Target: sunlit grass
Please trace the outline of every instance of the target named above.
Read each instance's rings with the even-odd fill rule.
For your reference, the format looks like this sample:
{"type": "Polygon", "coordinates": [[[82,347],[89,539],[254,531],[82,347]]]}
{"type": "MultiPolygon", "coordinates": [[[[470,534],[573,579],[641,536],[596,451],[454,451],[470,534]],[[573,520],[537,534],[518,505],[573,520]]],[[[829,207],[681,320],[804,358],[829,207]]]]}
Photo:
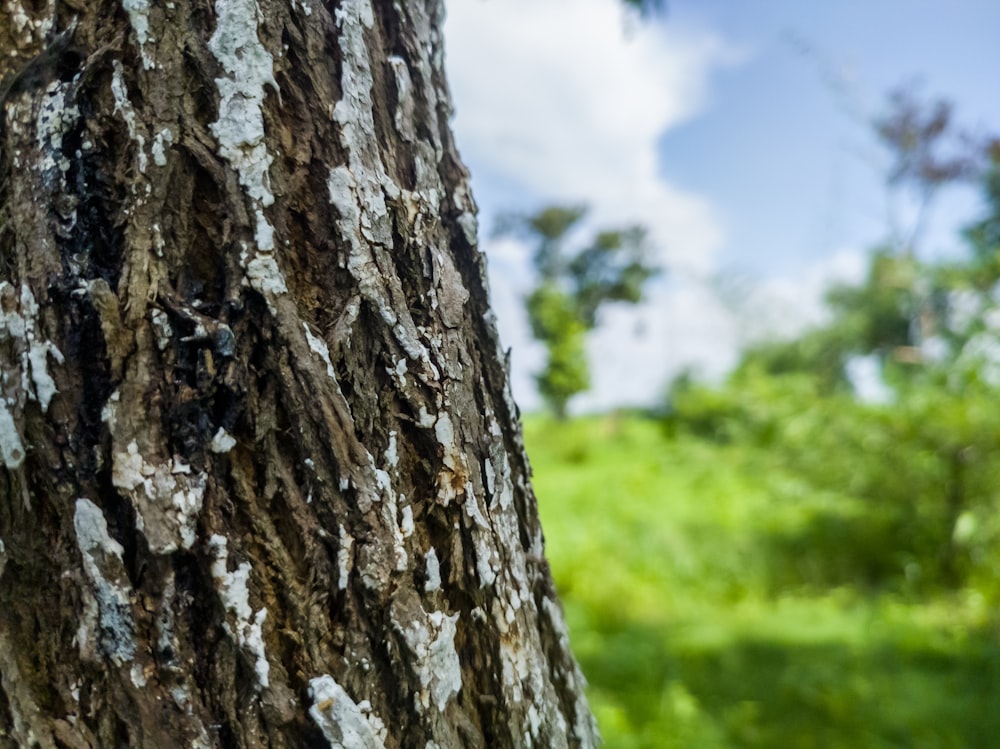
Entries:
{"type": "Polygon", "coordinates": [[[566,609],[575,651],[590,682],[590,697],[608,747],[845,747],[988,747],[1000,740],[1000,640],[988,603],[973,590],[919,597],[904,590],[882,591],[867,579],[880,541],[878,511],[843,495],[815,491],[763,450],[736,445],[720,446],[688,438],[667,439],[655,420],[611,415],[559,423],[539,417],[526,420],[525,431],[552,569],[566,609]]]}

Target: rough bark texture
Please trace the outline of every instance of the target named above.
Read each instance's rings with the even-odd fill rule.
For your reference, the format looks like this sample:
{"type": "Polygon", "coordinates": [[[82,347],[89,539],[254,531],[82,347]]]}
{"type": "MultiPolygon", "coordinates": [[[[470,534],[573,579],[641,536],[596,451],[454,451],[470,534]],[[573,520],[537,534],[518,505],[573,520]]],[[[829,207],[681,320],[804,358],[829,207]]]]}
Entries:
{"type": "Polygon", "coordinates": [[[535,747],[592,746],[597,739],[549,575],[518,424],[488,303],[472,197],[448,127],[450,102],[443,74],[440,0],[213,0],[71,2],[0,0],[0,476],[0,747],[535,747]]]}

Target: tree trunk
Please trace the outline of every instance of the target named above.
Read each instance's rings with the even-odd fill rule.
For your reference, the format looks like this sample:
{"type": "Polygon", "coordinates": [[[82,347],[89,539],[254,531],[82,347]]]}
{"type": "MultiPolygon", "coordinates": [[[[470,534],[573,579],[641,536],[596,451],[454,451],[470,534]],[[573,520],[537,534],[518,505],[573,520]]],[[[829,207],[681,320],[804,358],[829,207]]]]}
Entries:
{"type": "Polygon", "coordinates": [[[0,255],[0,747],[536,747],[593,746],[597,740],[548,570],[516,412],[487,299],[483,257],[477,252],[475,208],[449,129],[450,100],[442,71],[441,0],[218,0],[14,1],[0,3],[0,255]]]}

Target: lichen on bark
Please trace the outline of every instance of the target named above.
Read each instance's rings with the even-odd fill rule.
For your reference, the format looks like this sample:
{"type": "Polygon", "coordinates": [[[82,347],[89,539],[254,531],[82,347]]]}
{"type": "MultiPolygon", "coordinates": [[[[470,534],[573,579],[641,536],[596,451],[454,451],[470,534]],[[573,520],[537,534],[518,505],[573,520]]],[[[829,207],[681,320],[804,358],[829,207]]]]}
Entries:
{"type": "Polygon", "coordinates": [[[0,696],[0,746],[155,746],[588,747],[597,741],[547,566],[519,425],[489,307],[483,258],[476,247],[475,206],[449,128],[451,105],[443,72],[440,1],[193,0],[31,4],[0,3],[0,46],[7,95],[0,102],[0,696]]]}

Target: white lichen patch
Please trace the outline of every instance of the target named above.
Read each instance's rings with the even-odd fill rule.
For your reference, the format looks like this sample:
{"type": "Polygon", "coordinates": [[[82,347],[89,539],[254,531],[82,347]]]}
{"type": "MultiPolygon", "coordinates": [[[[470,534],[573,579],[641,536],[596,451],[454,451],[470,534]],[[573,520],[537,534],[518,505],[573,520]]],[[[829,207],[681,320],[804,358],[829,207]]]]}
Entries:
{"type": "Polygon", "coordinates": [[[321,360],[325,363],[327,375],[332,379],[336,381],[336,373],[332,364],[327,342],[312,333],[307,323],[303,322],[303,326],[310,349],[319,356],[321,360]]]}
{"type": "Polygon", "coordinates": [[[459,217],[458,222],[463,232],[467,242],[472,246],[476,246],[478,239],[478,220],[475,214],[469,211],[465,211],[459,217]]]}
{"type": "Polygon", "coordinates": [[[245,246],[240,256],[246,276],[246,283],[265,297],[269,308],[274,314],[275,308],[271,297],[283,294],[288,291],[285,280],[274,256],[259,253],[251,258],[245,246]]]}
{"type": "Polygon", "coordinates": [[[0,342],[13,338],[16,342],[25,340],[25,318],[18,307],[19,301],[19,296],[15,286],[3,280],[0,284],[0,342]]]}
{"type": "Polygon", "coordinates": [[[412,655],[412,667],[421,687],[419,694],[415,695],[415,706],[420,711],[427,710],[432,704],[440,712],[444,711],[450,699],[458,694],[462,686],[461,665],[454,642],[459,614],[449,616],[439,611],[429,613],[423,612],[422,621],[416,620],[397,626],[412,655]]]}
{"type": "Polygon", "coordinates": [[[165,351],[170,345],[173,334],[173,329],[168,316],[164,311],[153,307],[150,313],[150,318],[156,337],[156,346],[161,352],[165,351]]]}
{"type": "Polygon", "coordinates": [[[488,493],[491,497],[494,495],[496,486],[496,472],[490,459],[485,459],[483,466],[484,474],[486,481],[486,488],[488,493]]]}
{"type": "MultiPolygon", "coordinates": [[[[507,538],[502,534],[503,529],[494,526],[495,521],[488,520],[481,505],[482,500],[475,490],[470,480],[465,486],[463,507],[467,518],[476,561],[476,570],[482,587],[493,585],[504,565],[497,547],[496,537],[507,538]]],[[[510,537],[512,545],[517,543],[517,533],[510,537]]]]}
{"type": "Polygon", "coordinates": [[[386,370],[390,377],[394,378],[401,390],[405,390],[407,386],[406,374],[408,368],[406,359],[400,359],[394,367],[387,367],[386,370]]]}
{"type": "Polygon", "coordinates": [[[62,181],[70,166],[70,162],[63,152],[63,138],[76,125],[80,118],[80,112],[74,101],[73,87],[71,83],[54,81],[47,86],[36,119],[37,146],[42,158],[38,161],[38,168],[45,183],[51,185],[62,181]]]}
{"type": "Polygon", "coordinates": [[[387,61],[392,69],[395,78],[397,106],[394,116],[394,121],[397,131],[405,142],[413,142],[416,138],[414,119],[413,87],[407,63],[403,58],[394,55],[388,57],[387,61]]]}
{"type": "MultiPolygon", "coordinates": [[[[459,328],[464,320],[464,309],[470,297],[469,292],[462,277],[451,258],[448,254],[432,249],[431,253],[432,263],[432,277],[437,289],[433,291],[433,297],[439,308],[439,314],[444,325],[450,328],[459,328]]],[[[441,209],[436,205],[432,205],[429,212],[435,215],[441,209]]],[[[460,370],[460,363],[456,362],[452,365],[460,370]]]]}
{"type": "Polygon", "coordinates": [[[47,411],[52,397],[58,392],[53,379],[48,370],[48,360],[50,356],[59,364],[64,364],[64,357],[56,346],[50,341],[42,340],[37,329],[39,308],[29,286],[23,284],[21,288],[21,312],[23,316],[24,338],[27,347],[26,356],[28,366],[21,371],[31,373],[32,387],[26,389],[29,393],[33,393],[43,412],[47,411]]]}
{"type": "Polygon", "coordinates": [[[136,41],[139,48],[144,69],[149,70],[156,67],[146,48],[148,44],[154,41],[149,32],[149,3],[145,0],[123,0],[123,6],[129,16],[131,26],[136,36],[136,41]]]}
{"type": "Polygon", "coordinates": [[[124,79],[124,69],[122,63],[118,60],[114,60],[111,88],[115,103],[115,112],[120,113],[126,124],[130,138],[136,143],[137,165],[140,173],[145,173],[148,165],[148,158],[145,151],[146,138],[140,130],[136,114],[129,98],[127,86],[124,79]]]}
{"type": "Polygon", "coordinates": [[[333,749],[384,749],[385,729],[383,722],[371,712],[371,705],[365,701],[357,704],[338,683],[329,675],[323,675],[310,680],[309,694],[312,704],[309,710],[309,715],[333,749]]]}
{"type": "MultiPolygon", "coordinates": [[[[535,742],[538,738],[540,729],[542,725],[542,718],[536,706],[533,704],[528,707],[527,716],[528,728],[523,735],[523,744],[528,749],[535,746],[535,742]]],[[[564,733],[565,724],[564,720],[560,725],[564,728],[560,733],[564,733]]]]}
{"type": "Polygon", "coordinates": [[[119,390],[114,390],[102,408],[101,415],[102,423],[107,424],[110,430],[114,432],[117,422],[117,414],[120,403],[121,395],[119,390]]]}
{"type": "Polygon", "coordinates": [[[385,199],[398,201],[404,193],[387,173],[378,148],[379,139],[374,122],[372,93],[374,85],[370,55],[364,32],[374,24],[374,17],[370,0],[345,0],[335,12],[340,32],[337,39],[341,50],[341,84],[343,95],[333,108],[332,117],[337,122],[341,144],[348,155],[348,163],[330,170],[328,180],[329,199],[340,215],[338,227],[349,248],[346,265],[356,282],[361,295],[372,304],[410,358],[423,364],[424,376],[440,377],[411,317],[404,307],[392,302],[393,294],[403,295],[397,279],[383,275],[376,258],[393,244],[392,222],[385,199]]]}
{"type": "Polygon", "coordinates": [[[421,405],[418,414],[417,425],[423,428],[429,428],[434,427],[437,419],[434,415],[428,412],[425,406],[421,405]]]}
{"type": "Polygon", "coordinates": [[[498,467],[498,474],[500,479],[498,490],[493,495],[493,504],[498,505],[500,509],[506,512],[513,505],[514,491],[513,481],[511,482],[509,461],[505,452],[501,449],[497,449],[495,461],[498,467]]]}
{"type": "MultiPolygon", "coordinates": [[[[284,277],[273,256],[262,254],[250,255],[247,246],[243,245],[240,257],[247,276],[248,283],[263,294],[279,294],[287,291],[284,277]]],[[[273,249],[273,231],[268,224],[264,238],[267,243],[265,248],[268,252],[273,249]]]]}
{"type": "Polygon", "coordinates": [[[263,607],[254,614],[249,602],[248,584],[252,568],[249,563],[243,562],[233,571],[228,571],[228,540],[221,535],[213,534],[208,543],[209,549],[214,556],[211,571],[220,600],[227,613],[226,631],[254,660],[254,668],[260,688],[268,688],[270,666],[266,656],[263,635],[263,625],[267,615],[267,609],[263,607]]]}
{"type": "MultiPolygon", "coordinates": [[[[443,469],[438,473],[437,480],[438,490],[437,501],[446,506],[454,499],[467,490],[469,472],[466,459],[457,444],[454,426],[450,416],[447,412],[441,412],[433,422],[435,436],[442,449],[442,457],[443,469]]],[[[429,419],[425,420],[423,410],[420,415],[420,426],[431,423],[429,419]]]]}
{"type": "MultiPolygon", "coordinates": [[[[541,645],[534,633],[530,635],[501,639],[499,651],[501,664],[501,673],[506,693],[513,704],[525,703],[522,709],[527,722],[523,736],[523,744],[527,747],[533,746],[539,737],[541,725],[547,725],[555,734],[566,735],[566,721],[559,708],[559,702],[553,694],[551,675],[547,670],[551,667],[540,657],[541,645]]],[[[570,686],[571,693],[582,694],[582,685],[570,686]]],[[[590,741],[581,741],[582,746],[591,746],[590,741]]],[[[585,699],[582,705],[586,710],[585,699]]]]}
{"type": "Polygon", "coordinates": [[[436,551],[432,546],[425,556],[425,579],[424,588],[425,592],[432,593],[441,589],[440,565],[436,551]]]}
{"type": "Polygon", "coordinates": [[[454,426],[448,413],[441,413],[437,419],[434,426],[436,435],[438,442],[447,450],[450,448],[453,452],[455,439],[454,432],[454,426]]]}
{"type": "Polygon", "coordinates": [[[236,444],[236,439],[229,434],[224,428],[219,427],[208,447],[213,453],[222,454],[228,453],[236,444]]]}
{"type": "Polygon", "coordinates": [[[153,223],[152,228],[152,237],[153,247],[158,257],[162,258],[164,255],[164,249],[165,245],[161,228],[159,223],[153,223]]]}
{"type": "Polygon", "coordinates": [[[169,553],[179,548],[191,548],[196,538],[196,523],[202,508],[207,479],[205,473],[192,471],[189,465],[175,457],[160,463],[149,461],[141,454],[137,442],[133,438],[123,450],[117,450],[112,457],[112,484],[132,500],[137,512],[137,526],[144,534],[153,553],[169,553]]]}
{"type": "Polygon", "coordinates": [[[24,445],[20,435],[18,427],[5,399],[0,398],[0,455],[6,468],[10,470],[18,469],[22,464],[26,455],[24,445]]]}
{"type": "Polygon", "coordinates": [[[479,498],[476,493],[470,481],[465,487],[465,498],[464,507],[467,515],[475,527],[484,530],[489,530],[491,526],[480,506],[479,498]]]}
{"type": "Polygon", "coordinates": [[[406,505],[401,509],[400,530],[404,538],[409,538],[413,533],[415,529],[412,511],[412,507],[410,505],[406,505]]]}
{"type": "Polygon", "coordinates": [[[352,548],[354,541],[353,537],[347,533],[345,528],[341,523],[338,533],[339,546],[337,554],[338,568],[338,589],[342,591],[346,590],[350,574],[352,558],[352,548]]]}
{"type": "MultiPolygon", "coordinates": [[[[362,512],[367,512],[377,505],[377,511],[382,517],[385,527],[390,528],[393,536],[393,566],[398,571],[405,571],[408,564],[408,556],[405,546],[405,538],[413,532],[412,509],[406,504],[400,514],[400,502],[405,500],[405,495],[397,495],[392,484],[392,478],[388,470],[376,467],[373,456],[369,453],[368,462],[372,480],[365,483],[358,493],[358,505],[362,512]],[[374,486],[378,491],[372,492],[369,486],[374,486]],[[407,521],[407,512],[411,513],[407,521]]],[[[380,563],[376,563],[369,569],[362,569],[362,577],[369,583],[369,587],[380,587],[383,579],[378,571],[380,563]]]]}
{"type": "Polygon", "coordinates": [[[65,363],[61,353],[51,342],[41,342],[33,340],[28,350],[28,355],[36,399],[44,412],[47,411],[52,398],[58,391],[52,378],[48,371],[48,359],[50,355],[60,364],[65,363]]]}
{"type": "Polygon", "coordinates": [[[389,215],[381,182],[368,167],[358,161],[350,167],[338,166],[330,171],[327,182],[330,201],[337,209],[340,215],[339,224],[342,234],[350,240],[350,252],[347,259],[347,268],[356,279],[364,297],[376,303],[381,317],[391,326],[397,325],[398,318],[386,299],[384,284],[371,250],[370,243],[388,246],[391,242],[389,215]]]}
{"type": "Polygon", "coordinates": [[[138,689],[144,688],[147,684],[145,669],[143,667],[140,663],[133,663],[130,672],[130,679],[133,685],[138,689]]]}
{"type": "Polygon", "coordinates": [[[393,468],[398,467],[397,436],[397,432],[393,429],[389,434],[389,441],[385,453],[385,459],[387,464],[393,468]]]}
{"type": "Polygon", "coordinates": [[[74,526],[78,547],[82,555],[84,572],[90,584],[91,598],[78,634],[78,644],[82,652],[87,653],[95,643],[102,654],[119,666],[134,659],[136,651],[135,628],[131,607],[131,590],[122,560],[124,548],[109,535],[106,521],[100,508],[88,499],[78,498],[75,505],[74,526]]]}
{"type": "Polygon", "coordinates": [[[219,118],[209,126],[219,145],[219,152],[237,172],[240,182],[252,204],[256,222],[255,230],[256,250],[252,257],[246,255],[244,262],[248,283],[270,301],[270,297],[287,292],[287,286],[274,258],[266,254],[274,251],[273,227],[264,214],[264,210],[275,202],[270,185],[269,169],[273,161],[266,144],[263,114],[266,86],[279,91],[273,72],[273,58],[257,36],[261,13],[256,0],[216,0],[216,27],[208,46],[225,72],[225,76],[215,80],[220,95],[219,118]]]}
{"type": "Polygon", "coordinates": [[[154,138],[152,148],[152,152],[155,164],[160,167],[166,166],[167,162],[167,150],[173,143],[173,132],[169,129],[164,127],[154,138]]]}
{"type": "Polygon", "coordinates": [[[226,77],[215,79],[221,98],[218,120],[209,127],[220,145],[220,152],[237,170],[241,183],[250,197],[263,207],[273,205],[274,198],[271,192],[268,171],[273,159],[267,152],[264,136],[263,107],[266,86],[279,90],[273,75],[273,58],[258,39],[258,24],[262,16],[255,0],[216,0],[215,7],[217,18],[215,30],[209,42],[210,49],[226,73],[226,77]]]}
{"type": "Polygon", "coordinates": [[[39,307],[30,288],[25,284],[19,289],[4,280],[0,285],[0,344],[5,344],[0,356],[0,457],[7,469],[16,469],[22,465],[26,452],[21,433],[20,423],[26,400],[36,400],[44,414],[48,411],[52,398],[59,392],[49,369],[50,358],[58,364],[64,363],[64,358],[56,345],[42,336],[38,323],[39,307]]]}

